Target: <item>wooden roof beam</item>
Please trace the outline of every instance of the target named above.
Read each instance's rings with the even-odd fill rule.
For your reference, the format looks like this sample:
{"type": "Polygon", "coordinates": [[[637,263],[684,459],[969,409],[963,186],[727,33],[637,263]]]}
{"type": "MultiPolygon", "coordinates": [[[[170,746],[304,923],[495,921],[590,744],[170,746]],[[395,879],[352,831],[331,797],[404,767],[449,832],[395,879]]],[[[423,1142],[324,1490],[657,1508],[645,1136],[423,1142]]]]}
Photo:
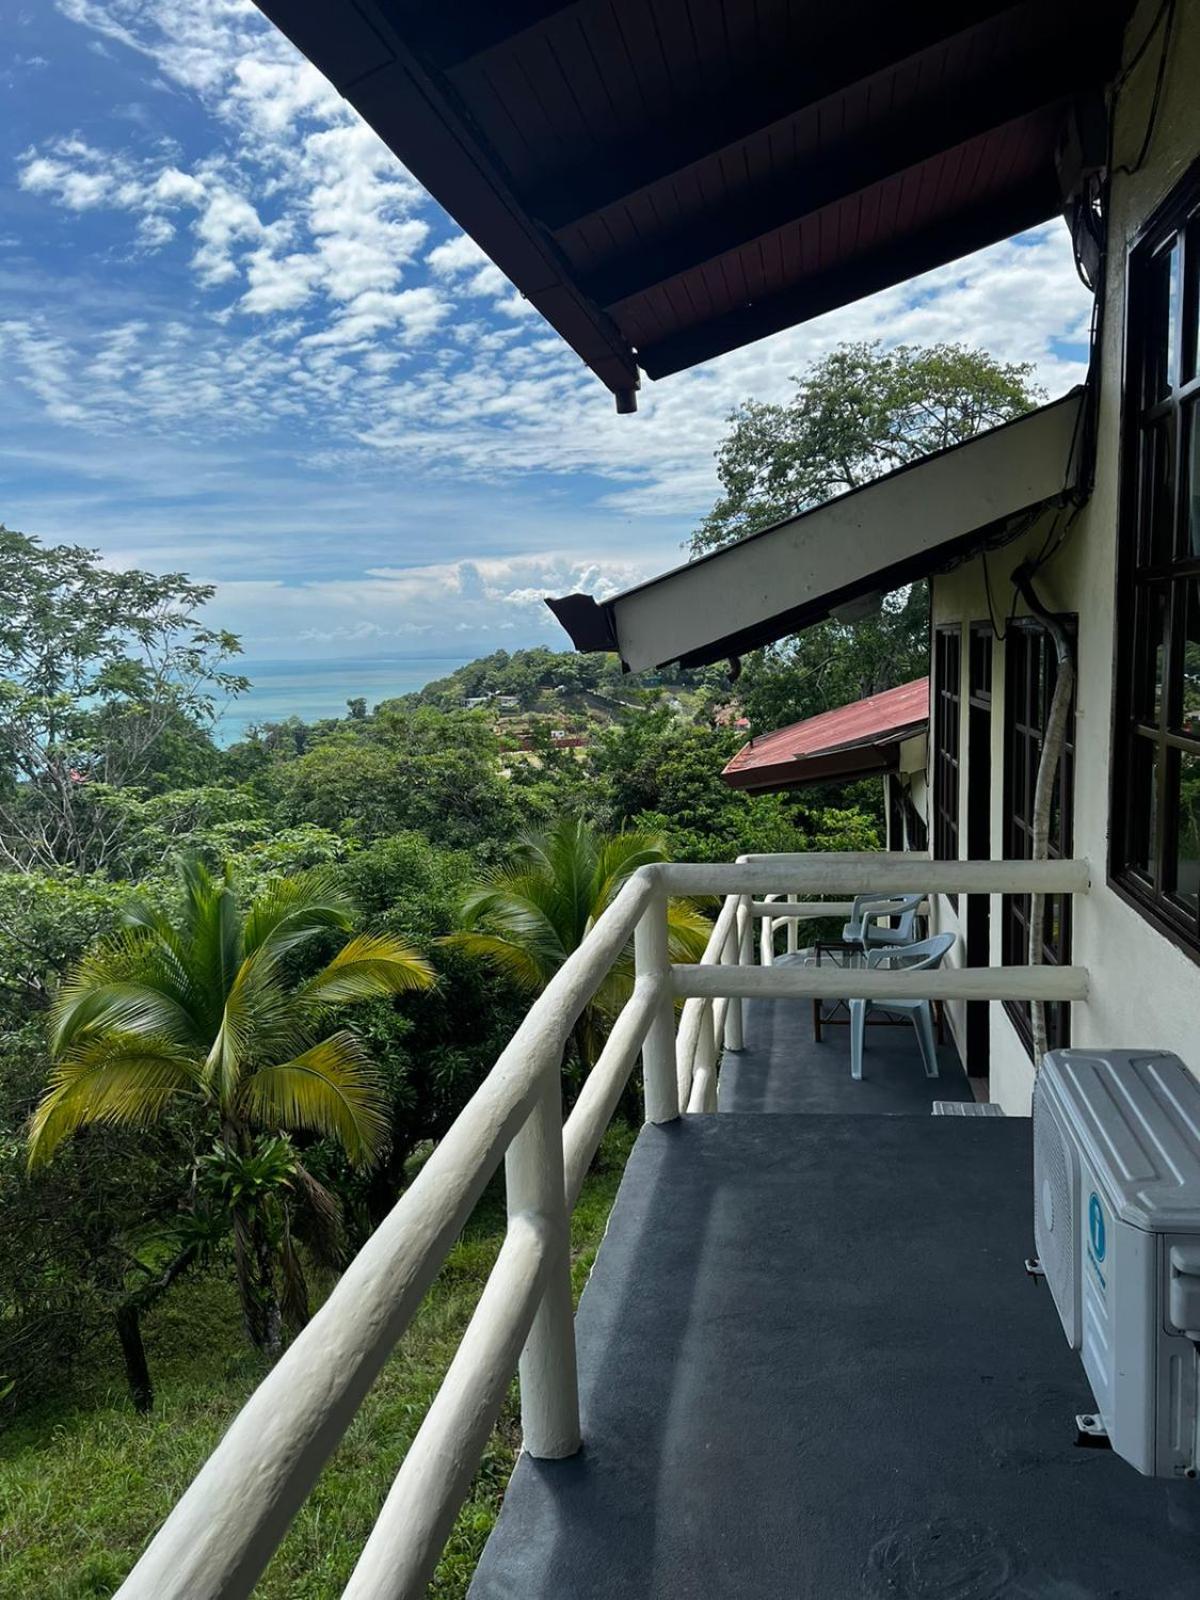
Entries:
{"type": "Polygon", "coordinates": [[[392,9],[404,19],[404,28],[420,39],[421,50],[429,64],[448,74],[476,57],[510,41],[566,11],[584,9],[590,0],[491,0],[454,0],[442,6],[431,6],[427,0],[392,0],[392,9]]]}
{"type": "Polygon", "coordinates": [[[807,216],[848,195],[861,192],[985,134],[1063,100],[1092,83],[1088,60],[1083,50],[1066,63],[1040,49],[1010,77],[1008,70],[955,87],[953,93],[892,115],[842,144],[816,152],[809,160],[740,198],[712,209],[663,238],[645,240],[636,253],[627,252],[579,279],[581,290],[599,305],[611,308],[807,216]]]}
{"type": "Polygon", "coordinates": [[[1029,0],[1014,6],[1010,0],[980,0],[965,13],[961,0],[929,0],[919,7],[888,6],[870,32],[829,42],[804,60],[779,59],[765,69],[761,62],[739,82],[726,85],[719,97],[702,96],[692,103],[673,107],[662,123],[639,129],[636,135],[617,141],[589,158],[586,169],[575,167],[522,191],[522,202],[530,215],[556,233],[790,116],[803,107],[837,95],[894,64],[919,55],[999,13],[1012,12],[1015,21],[1041,16],[1041,26],[1029,23],[1036,36],[1045,36],[1044,12],[1029,0]]]}
{"type": "Polygon", "coordinates": [[[655,380],[914,277],[1048,220],[1060,207],[1057,181],[1052,169],[1039,178],[1007,193],[984,198],[967,211],[958,211],[915,234],[888,242],[858,259],[843,262],[780,293],[746,305],[694,327],[685,327],[637,350],[638,365],[655,380]]]}

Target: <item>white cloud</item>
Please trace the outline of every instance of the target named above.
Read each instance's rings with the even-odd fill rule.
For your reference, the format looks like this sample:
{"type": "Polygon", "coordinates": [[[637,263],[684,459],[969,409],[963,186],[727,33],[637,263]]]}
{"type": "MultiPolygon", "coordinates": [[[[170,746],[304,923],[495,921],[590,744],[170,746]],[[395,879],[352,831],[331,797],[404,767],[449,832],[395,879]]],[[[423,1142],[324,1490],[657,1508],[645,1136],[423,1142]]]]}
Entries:
{"type": "Polygon", "coordinates": [[[713,457],[731,409],[746,398],[783,399],[793,374],[846,338],[966,342],[1035,366],[1049,392],[1061,392],[1083,369],[1056,341],[1081,339],[1090,302],[1074,277],[1065,230],[1057,223],[641,391],[639,416],[616,417],[611,398],[469,237],[461,233],[346,104],[246,0],[58,0],[59,11],[93,34],[91,42],[163,92],[150,98],[159,121],[89,121],[86,139],[65,125],[17,159],[17,180],[73,240],[90,240],[103,214],[105,245],[85,294],[70,277],[53,303],[37,288],[0,328],[9,396],[25,405],[36,453],[44,422],[60,427],[92,475],[69,511],[121,539],[132,515],[140,529],[136,559],[222,577],[242,571],[251,548],[290,581],[256,590],[223,582],[221,594],[254,636],[283,642],[307,634],[378,642],[446,625],[447,631],[552,628],[541,594],[617,587],[661,566],[716,490],[713,457]],[[325,538],[333,565],[412,555],[414,568],[374,567],[361,581],[294,583],[294,566],[317,561],[325,538]],[[118,517],[107,472],[171,452],[172,465],[118,517]],[[225,486],[211,525],[183,520],[176,503],[217,480],[225,486]],[[584,552],[624,545],[639,553],[589,571],[584,552]],[[560,555],[485,557],[477,551],[522,550],[538,539],[560,555]],[[267,454],[271,499],[255,496],[267,454]]]}
{"type": "Polygon", "coordinates": [[[485,253],[469,235],[462,233],[436,246],[424,259],[438,277],[452,278],[466,271],[490,265],[489,260],[485,253]]]}
{"type": "Polygon", "coordinates": [[[496,644],[499,635],[516,631],[554,643],[557,626],[544,597],[579,590],[602,595],[613,593],[650,575],[654,561],[617,559],[601,562],[582,560],[568,552],[550,552],[542,555],[488,558],[396,568],[374,567],[358,577],[292,584],[237,581],[219,584],[218,603],[235,628],[244,614],[270,612],[280,644],[315,646],[319,654],[336,654],[352,645],[370,644],[375,654],[400,653],[432,635],[470,635],[480,649],[496,644]]]}

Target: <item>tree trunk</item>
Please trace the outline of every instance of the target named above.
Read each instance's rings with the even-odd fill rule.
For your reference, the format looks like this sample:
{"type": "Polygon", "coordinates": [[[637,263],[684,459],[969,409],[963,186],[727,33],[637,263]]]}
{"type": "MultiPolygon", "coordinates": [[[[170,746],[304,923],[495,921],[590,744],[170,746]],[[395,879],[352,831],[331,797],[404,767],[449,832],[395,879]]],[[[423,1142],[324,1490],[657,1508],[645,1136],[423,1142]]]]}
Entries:
{"type": "Polygon", "coordinates": [[[153,1408],[154,1392],[140,1322],[140,1311],[137,1305],[128,1303],[118,1308],[115,1315],[117,1333],[121,1348],[130,1395],[135,1409],[143,1414],[148,1412],[153,1408]]]}
{"type": "Polygon", "coordinates": [[[282,1323],[270,1251],[262,1218],[253,1211],[239,1208],[233,1213],[235,1268],[245,1330],[252,1344],[274,1360],[280,1352],[282,1341],[282,1323]]]}

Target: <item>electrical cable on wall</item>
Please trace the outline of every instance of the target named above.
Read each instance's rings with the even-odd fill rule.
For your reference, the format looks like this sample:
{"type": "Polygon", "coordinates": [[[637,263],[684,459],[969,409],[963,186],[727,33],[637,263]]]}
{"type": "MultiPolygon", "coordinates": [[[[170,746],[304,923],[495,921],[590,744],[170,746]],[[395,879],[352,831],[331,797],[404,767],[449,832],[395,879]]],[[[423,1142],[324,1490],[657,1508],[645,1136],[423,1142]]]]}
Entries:
{"type": "Polygon", "coordinates": [[[1152,98],[1146,126],[1137,157],[1132,163],[1123,163],[1115,168],[1116,172],[1131,176],[1140,170],[1148,155],[1158,117],[1170,50],[1177,0],[1163,0],[1143,40],[1114,86],[1113,109],[1121,91],[1143,57],[1152,40],[1162,24],[1162,42],[1152,98]]]}

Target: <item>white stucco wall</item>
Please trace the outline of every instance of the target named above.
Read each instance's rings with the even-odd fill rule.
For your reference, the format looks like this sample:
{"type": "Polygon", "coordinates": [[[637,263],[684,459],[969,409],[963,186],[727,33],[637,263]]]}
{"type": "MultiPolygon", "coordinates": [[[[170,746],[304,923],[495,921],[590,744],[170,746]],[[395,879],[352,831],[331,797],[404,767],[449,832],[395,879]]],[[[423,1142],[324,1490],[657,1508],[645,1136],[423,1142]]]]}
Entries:
{"type": "MultiPolygon", "coordinates": [[[[1120,410],[1123,353],[1126,250],[1129,241],[1200,153],[1200,4],[1177,7],[1174,46],[1153,141],[1141,172],[1114,177],[1102,356],[1097,470],[1094,494],[1062,548],[1039,573],[1036,586],[1045,604],[1079,616],[1074,818],[1074,854],[1092,863],[1092,891],[1074,902],[1073,961],[1091,972],[1091,997],[1073,1008],[1072,1041],[1081,1046],[1169,1048],[1200,1074],[1200,968],[1107,886],[1120,410]]],[[[1011,1114],[1029,1113],[1033,1067],[1001,1007],[991,1007],[991,1096],[1011,1114]]],[[[1115,163],[1132,162],[1142,141],[1159,56],[1153,45],[1121,94],[1116,114],[1115,163]]],[[[933,582],[934,623],[988,620],[983,562],[976,560],[933,582]]],[[[991,851],[1001,853],[1003,833],[1004,644],[996,643],[993,670],[991,851]]],[[[1020,541],[987,556],[995,607],[1002,625],[1013,599],[1009,573],[1030,550],[1040,550],[1048,526],[1045,522],[1020,541]]],[[[964,636],[960,839],[965,843],[969,756],[966,724],[968,653],[964,636]]],[[[1157,0],[1140,4],[1127,33],[1127,52],[1141,40],[1157,9],[1157,0]]],[[[1000,961],[1000,906],[992,904],[992,961],[1000,961]]],[[[949,907],[940,908],[940,925],[955,926],[949,907]]]]}

